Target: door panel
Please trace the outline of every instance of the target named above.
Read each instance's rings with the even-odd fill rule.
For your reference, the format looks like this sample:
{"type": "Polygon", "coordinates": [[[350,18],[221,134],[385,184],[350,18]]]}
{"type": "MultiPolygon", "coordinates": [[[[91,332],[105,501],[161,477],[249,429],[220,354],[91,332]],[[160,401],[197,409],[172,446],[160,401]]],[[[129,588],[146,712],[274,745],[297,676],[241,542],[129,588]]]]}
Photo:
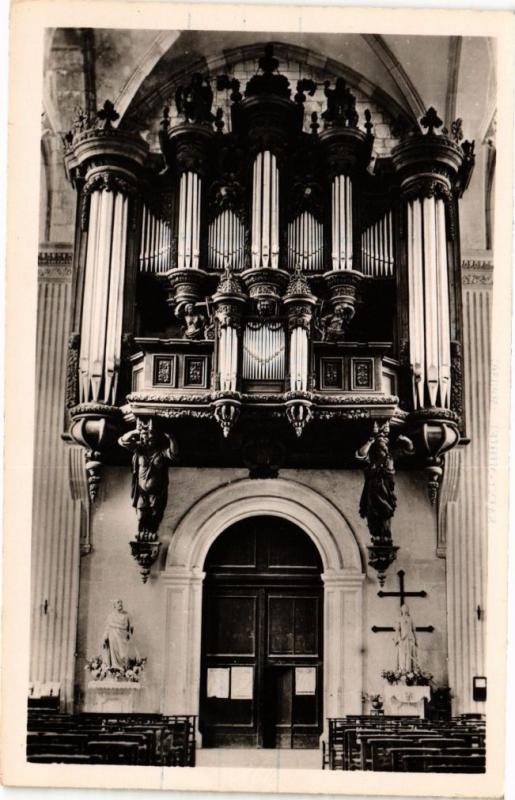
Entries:
{"type": "Polygon", "coordinates": [[[304,533],[290,524],[273,518],[253,518],[244,530],[241,522],[232,530],[237,556],[231,551],[231,528],[221,535],[208,555],[205,566],[200,722],[204,746],[316,747],[321,733],[322,707],[322,630],[323,594],[320,559],[314,545],[304,533]]]}
{"type": "Polygon", "coordinates": [[[208,655],[255,655],[256,627],[256,596],[228,595],[218,595],[210,598],[207,617],[208,635],[208,655]]]}

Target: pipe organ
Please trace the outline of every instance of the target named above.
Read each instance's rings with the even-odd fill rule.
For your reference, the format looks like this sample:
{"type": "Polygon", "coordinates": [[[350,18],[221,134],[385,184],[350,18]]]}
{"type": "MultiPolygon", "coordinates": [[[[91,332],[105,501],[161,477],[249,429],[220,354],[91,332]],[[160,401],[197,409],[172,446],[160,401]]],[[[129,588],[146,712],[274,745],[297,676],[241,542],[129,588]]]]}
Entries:
{"type": "MultiPolygon", "coordinates": [[[[373,121],[368,110],[360,121],[354,95],[341,78],[324,82],[325,110],[304,132],[303,81],[299,81],[295,98],[268,45],[255,74],[241,93],[234,77],[218,76],[219,91],[230,86],[231,124],[225,134],[221,109],[212,114],[213,93],[209,76],[195,76],[179,90],[181,122],[172,126],[167,108],[160,124],[159,140],[165,167],[159,166],[140,136],[112,123],[118,118],[110,103],[99,121],[67,137],[67,171],[76,186],[83,224],[75,248],[75,307],[71,325],[79,349],[69,353],[69,397],[70,435],[91,454],[90,464],[118,457],[112,450],[129,411],[134,419],[159,418],[164,427],[190,419],[201,426],[220,425],[225,440],[238,427],[243,441],[255,425],[287,440],[292,431],[329,451],[343,424],[349,441],[364,436],[364,425],[375,420],[406,432],[416,444],[418,463],[429,471],[433,499],[442,471],[444,454],[464,435],[459,356],[461,325],[458,225],[459,199],[467,187],[474,161],[473,145],[443,131],[435,111],[430,108],[414,132],[414,120],[405,120],[408,133],[369,170],[374,146],[373,121]]],[[[220,439],[218,457],[223,461],[226,451],[220,439]]]]}

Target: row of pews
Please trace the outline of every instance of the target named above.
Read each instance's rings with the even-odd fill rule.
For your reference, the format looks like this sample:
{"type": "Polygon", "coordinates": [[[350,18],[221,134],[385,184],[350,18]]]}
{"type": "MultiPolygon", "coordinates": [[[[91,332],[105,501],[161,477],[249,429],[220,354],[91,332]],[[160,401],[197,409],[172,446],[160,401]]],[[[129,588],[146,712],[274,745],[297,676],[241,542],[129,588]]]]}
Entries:
{"type": "Polygon", "coordinates": [[[26,754],[28,762],[47,763],[82,763],[119,765],[117,764],[195,767],[195,738],[196,716],[165,716],[157,714],[116,714],[84,713],[72,715],[29,709],[28,717],[26,754]]]}
{"type": "Polygon", "coordinates": [[[485,721],[482,715],[471,714],[455,717],[446,721],[427,720],[413,717],[356,715],[329,720],[328,742],[323,745],[323,768],[334,770],[350,770],[398,772],[481,773],[485,771],[485,721]]]}

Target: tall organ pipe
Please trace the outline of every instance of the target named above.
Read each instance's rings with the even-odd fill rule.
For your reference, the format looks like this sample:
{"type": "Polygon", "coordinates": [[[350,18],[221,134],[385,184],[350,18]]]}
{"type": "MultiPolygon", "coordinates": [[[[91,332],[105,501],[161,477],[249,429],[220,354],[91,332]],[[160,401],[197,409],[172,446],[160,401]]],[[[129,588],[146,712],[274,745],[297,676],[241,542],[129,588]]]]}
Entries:
{"type": "Polygon", "coordinates": [[[382,218],[368,227],[361,235],[362,269],[363,273],[375,277],[392,277],[394,269],[393,238],[393,231],[392,212],[388,211],[382,218]]]}
{"type": "Polygon", "coordinates": [[[276,156],[268,150],[257,154],[254,162],[253,171],[252,233],[252,243],[251,247],[253,268],[268,267],[277,268],[279,264],[279,174],[276,156]]]}
{"type": "Polygon", "coordinates": [[[450,322],[447,250],[444,201],[434,197],[409,200],[407,204],[408,230],[409,345],[415,409],[428,406],[449,408],[450,398],[450,322]]]}

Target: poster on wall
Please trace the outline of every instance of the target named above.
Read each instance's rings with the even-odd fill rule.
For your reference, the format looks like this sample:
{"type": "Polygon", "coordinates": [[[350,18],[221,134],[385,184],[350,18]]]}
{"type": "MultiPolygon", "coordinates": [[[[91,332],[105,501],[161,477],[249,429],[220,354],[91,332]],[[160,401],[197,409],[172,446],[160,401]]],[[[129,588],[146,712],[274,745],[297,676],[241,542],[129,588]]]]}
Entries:
{"type": "Polygon", "coordinates": [[[250,700],[253,698],[253,675],[254,671],[252,666],[231,667],[231,684],[230,695],[231,699],[250,700]]]}
{"type": "Polygon", "coordinates": [[[223,699],[229,698],[229,680],[230,672],[229,668],[208,668],[207,675],[207,697],[223,699]]]}
{"type": "Polygon", "coordinates": [[[295,695],[314,695],[316,692],[316,667],[297,667],[295,670],[295,695]]]}

